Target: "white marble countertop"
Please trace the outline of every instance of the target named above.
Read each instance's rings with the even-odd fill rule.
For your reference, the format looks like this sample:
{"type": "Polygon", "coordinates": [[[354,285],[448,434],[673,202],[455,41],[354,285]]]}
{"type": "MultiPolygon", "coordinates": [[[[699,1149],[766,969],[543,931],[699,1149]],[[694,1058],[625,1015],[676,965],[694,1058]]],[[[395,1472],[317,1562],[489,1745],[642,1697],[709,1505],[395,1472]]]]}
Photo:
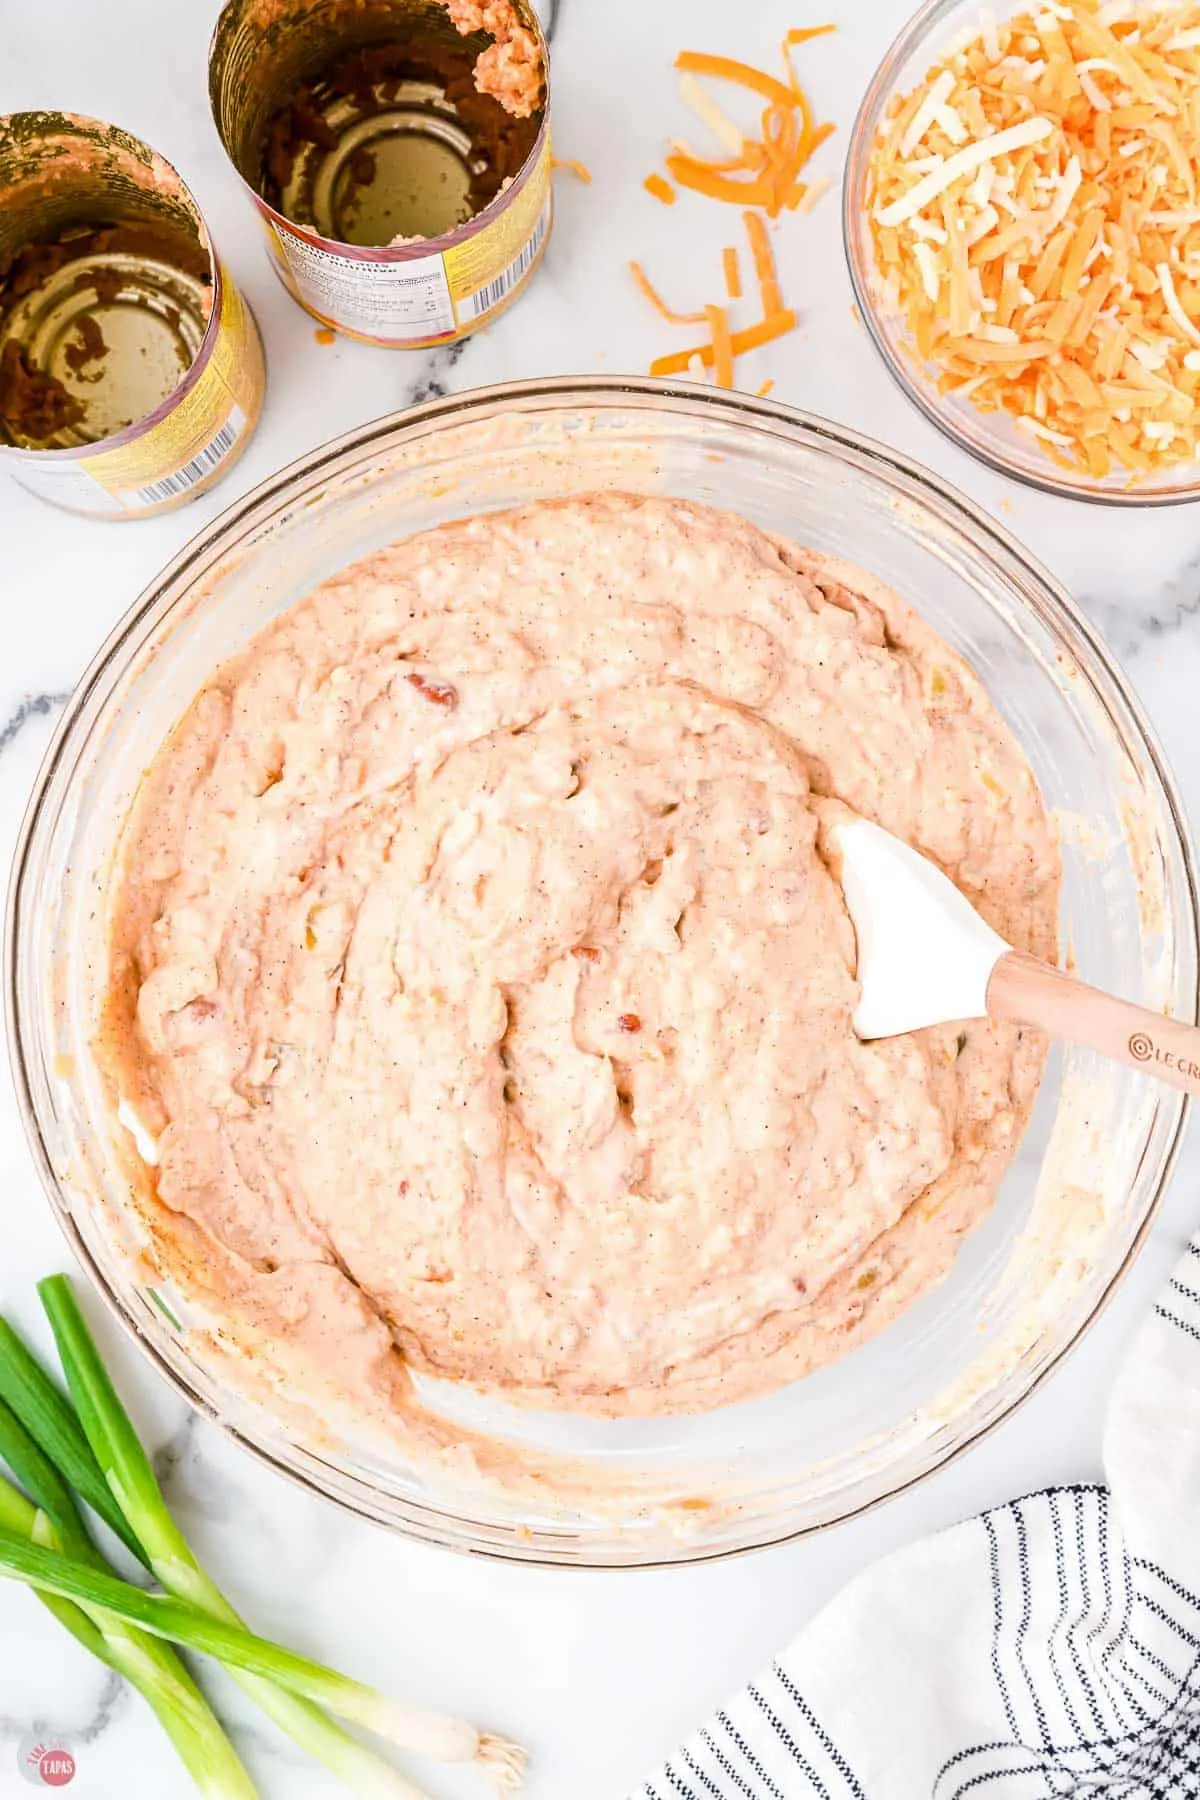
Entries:
{"type": "MultiPolygon", "coordinates": [[[[639,371],[680,340],[631,290],[624,263],[640,255],[684,305],[715,287],[728,222],[707,203],[685,197],[669,213],[641,191],[666,129],[685,130],[670,61],[683,44],[768,60],[786,27],[829,16],[842,30],[804,52],[812,91],[839,129],[821,164],[837,176],[858,93],[907,11],[910,0],[830,0],[814,9],[772,0],[741,8],[706,0],[562,0],[552,21],[557,151],[591,166],[592,187],[560,176],[555,234],[532,291],[491,329],[455,349],[400,355],[342,341],[325,348],[270,272],[255,222],[217,143],[205,104],[205,49],[219,1],[9,0],[3,10],[0,111],[62,106],[121,122],[159,147],[184,172],[264,330],[271,376],[263,423],[241,464],[213,494],[159,521],[100,526],[57,513],[0,479],[0,855],[6,865],[20,814],[59,706],[99,641],[166,560],[219,510],[282,463],[364,419],[440,393],[538,373],[639,371]]],[[[851,1573],[892,1546],[1023,1489],[1098,1475],[1104,1400],[1124,1344],[1195,1221],[1200,1146],[1191,1141],[1152,1239],[1114,1303],[1072,1357],[1017,1415],[933,1480],[866,1518],[821,1537],[725,1564],[666,1572],[590,1574],[489,1565],[410,1545],[299,1493],[191,1416],[112,1328],[101,1332],[182,1520],[225,1587],[263,1629],[406,1695],[485,1717],[532,1747],[528,1800],[618,1800],[688,1728],[743,1680],[851,1573]]],[[[853,316],[833,194],[807,218],[789,219],[777,238],[785,291],[802,312],[800,332],[742,362],[748,387],[772,375],[777,397],[861,428],[923,460],[1003,518],[1067,584],[1112,645],[1155,723],[1194,816],[1200,816],[1200,513],[1196,507],[1118,514],[1038,497],[974,466],[946,445],[895,391],[853,316]]],[[[17,1743],[33,1724],[72,1735],[80,1769],[70,1791],[104,1800],[185,1800],[190,1784],[146,1709],[65,1638],[23,1590],[0,1588],[0,1797],[30,1792],[17,1770],[17,1743]]],[[[0,1306],[38,1334],[33,1281],[68,1260],[32,1168],[5,1079],[0,1090],[0,1306]]],[[[312,1800],[341,1790],[294,1755],[224,1682],[213,1684],[268,1800],[312,1800]]],[[[467,1777],[437,1787],[448,1800],[482,1791],[467,1777]]]]}

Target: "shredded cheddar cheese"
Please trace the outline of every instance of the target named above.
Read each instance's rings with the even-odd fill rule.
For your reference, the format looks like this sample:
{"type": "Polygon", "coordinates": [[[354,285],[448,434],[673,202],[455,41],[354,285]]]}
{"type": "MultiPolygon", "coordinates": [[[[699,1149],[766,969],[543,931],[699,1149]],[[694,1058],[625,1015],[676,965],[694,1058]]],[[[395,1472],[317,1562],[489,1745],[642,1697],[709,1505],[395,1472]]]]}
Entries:
{"type": "Polygon", "coordinates": [[[672,323],[690,323],[705,322],[706,314],[704,310],[685,312],[678,312],[667,306],[649,280],[638,261],[631,261],[629,267],[638,288],[663,318],[672,323]]]}
{"type": "Polygon", "coordinates": [[[743,217],[751,249],[762,302],[764,316],[780,312],[783,308],[783,300],[777,277],[774,255],[761,216],[748,210],[743,217]]]}
{"type": "MultiPolygon", "coordinates": [[[[730,335],[730,350],[735,357],[766,344],[796,328],[797,320],[794,311],[786,310],[750,327],[730,335]]],[[[661,357],[652,362],[650,372],[653,377],[683,373],[693,366],[693,361],[704,367],[712,367],[715,360],[715,347],[710,343],[661,357]]]]}
{"type": "MultiPolygon", "coordinates": [[[[629,264],[636,285],[661,317],[672,323],[706,322],[711,341],[700,347],[658,358],[650,365],[653,376],[689,372],[699,380],[710,367],[719,386],[734,386],[736,357],[795,328],[796,314],[786,307],[763,215],[776,220],[784,210],[808,212],[831,184],[828,176],[811,183],[799,179],[810,158],[835,128],[829,123],[816,126],[808,97],[800,84],[791,55],[793,48],[836,29],[831,24],[788,31],[781,45],[783,78],[730,58],[683,50],[676,59],[681,97],[719,145],[720,156],[707,156],[681,140],[673,138],[664,164],[678,187],[741,206],[763,315],[759,323],[736,331],[730,323],[730,306],[711,303],[692,313],[678,313],[665,304],[637,262],[629,264]],[[744,132],[703,87],[700,78],[718,79],[748,90],[767,104],[760,116],[760,137],[744,132]]],[[[737,249],[728,245],[721,254],[727,302],[742,300],[743,288],[737,249]]],[[[676,199],[675,188],[656,172],[645,180],[646,190],[670,205],[676,199]]],[[[947,106],[938,98],[929,117],[949,124],[947,106]]]]}
{"type": "Polygon", "coordinates": [[[799,177],[813,154],[832,132],[832,124],[815,125],[810,102],[796,75],[790,49],[834,29],[829,25],[790,31],[782,42],[783,78],[734,59],[683,50],[676,59],[682,98],[721,146],[720,157],[708,157],[677,140],[672,143],[665,166],[677,185],[717,200],[762,208],[771,218],[800,206],[809,190],[799,177]],[[743,132],[703,87],[698,77],[721,80],[749,91],[767,103],[760,116],[758,137],[743,132]]]}
{"type": "MultiPolygon", "coordinates": [[[[783,305],[774,256],[761,215],[746,211],[744,221],[754,263],[763,312],[760,324],[734,332],[729,325],[729,308],[711,304],[693,313],[676,312],[664,302],[638,262],[630,261],[629,268],[638,289],[662,317],[672,324],[707,323],[711,342],[698,348],[655,359],[649,372],[653,375],[687,372],[702,380],[706,366],[713,368],[716,385],[733,388],[735,378],[734,359],[742,352],[759,347],[794,328],[796,315],[783,305]]],[[[730,246],[723,254],[728,286],[730,268],[737,270],[737,251],[730,246]]]]}
{"type": "Polygon", "coordinates": [[[716,385],[728,389],[734,386],[733,352],[726,308],[716,305],[708,305],[705,309],[712,342],[714,377],[716,385]]]}
{"type": "Polygon", "coordinates": [[[551,158],[551,169],[566,171],[574,176],[585,185],[590,185],[592,181],[591,172],[583,162],[577,159],[559,159],[551,158]]]}
{"type": "Polygon", "coordinates": [[[986,412],[1003,412],[1052,459],[1099,479],[1122,474],[1134,480],[1200,456],[1200,0],[1157,0],[1153,6],[1100,5],[1097,0],[1044,0],[1009,20],[984,19],[978,36],[960,43],[929,71],[921,86],[895,100],[870,152],[867,203],[884,302],[904,319],[914,356],[941,388],[986,412]]]}

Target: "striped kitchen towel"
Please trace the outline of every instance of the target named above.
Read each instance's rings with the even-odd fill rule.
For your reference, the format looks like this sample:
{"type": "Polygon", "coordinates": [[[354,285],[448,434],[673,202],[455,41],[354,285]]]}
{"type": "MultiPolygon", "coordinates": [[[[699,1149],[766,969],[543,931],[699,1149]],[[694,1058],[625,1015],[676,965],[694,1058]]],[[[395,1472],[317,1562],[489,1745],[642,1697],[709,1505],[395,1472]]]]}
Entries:
{"type": "Polygon", "coordinates": [[[854,1580],[759,1677],[676,1753],[639,1791],[636,1800],[1045,1800],[1061,1796],[1106,1800],[1180,1800],[1200,1795],[1200,1238],[1193,1243],[1131,1351],[1110,1404],[1104,1455],[1108,1486],[1059,1487],[1016,1500],[892,1555],[854,1580]]]}

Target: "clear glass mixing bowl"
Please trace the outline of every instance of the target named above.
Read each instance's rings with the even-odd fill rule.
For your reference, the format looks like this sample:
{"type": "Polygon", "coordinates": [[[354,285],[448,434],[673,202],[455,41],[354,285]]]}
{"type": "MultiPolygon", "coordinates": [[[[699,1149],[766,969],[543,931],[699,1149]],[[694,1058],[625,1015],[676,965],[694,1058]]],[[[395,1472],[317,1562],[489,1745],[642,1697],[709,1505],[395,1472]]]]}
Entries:
{"type": "Polygon", "coordinates": [[[103,941],[103,904],[114,841],[142,769],[208,673],[272,617],[334,571],[389,541],[449,519],[564,493],[606,488],[678,495],[736,510],[766,529],[854,560],[890,580],[976,668],[1025,749],[1061,826],[1065,867],[1061,939],[1085,977],[1151,1007],[1195,1016],[1197,921],[1194,869],[1176,796],[1151,733],[1107,652],[1054,581],[994,522],[907,460],[844,429],[764,401],[684,386],[597,378],[522,383],[448,399],[367,426],[293,465],[231,508],[190,545],[126,616],[80,682],[42,769],[17,856],[7,926],[8,1027],[24,1121],[53,1207],[94,1285],[174,1386],[269,1464],[358,1513],[438,1544],[531,1560],[598,1565],[683,1561],[765,1544],[845,1518],[927,1475],[1013,1409],[1097,1315],[1147,1232],[1173,1161],[1184,1110],[1179,1095],[1076,1049],[1052,1054],[1029,1133],[989,1219],[965,1244],[951,1276],[879,1337],[832,1366],[767,1398],[701,1416],[614,1422],[518,1411],[458,1390],[431,1396],[449,1414],[525,1447],[568,1451],[608,1486],[607,1502],[591,1509],[451,1481],[314,1426],[303,1428],[236,1390],[210,1360],[189,1308],[132,1224],[90,1043],[103,941]]]}

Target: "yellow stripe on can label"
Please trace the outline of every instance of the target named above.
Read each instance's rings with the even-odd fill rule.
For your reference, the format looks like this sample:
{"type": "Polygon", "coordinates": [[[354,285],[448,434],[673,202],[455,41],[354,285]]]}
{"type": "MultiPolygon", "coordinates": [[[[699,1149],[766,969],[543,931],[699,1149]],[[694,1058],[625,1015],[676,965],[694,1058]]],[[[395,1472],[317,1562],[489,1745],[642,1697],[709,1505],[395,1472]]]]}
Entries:
{"type": "Polygon", "coordinates": [[[271,247],[282,280],[302,306],[325,324],[370,342],[396,347],[418,348],[456,339],[485,324],[515,298],[540,259],[551,224],[552,206],[549,135],[519,191],[499,215],[445,250],[384,258],[362,250],[337,250],[307,235],[263,208],[271,247]]]}
{"type": "Polygon", "coordinates": [[[214,34],[209,70],[212,113],[223,143],[265,223],[274,267],[291,294],[323,324],[384,347],[419,348],[460,339],[490,320],[524,289],[543,252],[552,220],[549,70],[545,41],[529,0],[489,0],[473,9],[460,0],[226,0],[214,34]]]}
{"type": "Polygon", "coordinates": [[[219,301],[204,345],[192,368],[158,415],[132,429],[126,440],[77,452],[13,452],[15,478],[30,491],[67,509],[103,516],[136,516],[178,505],[211,487],[244,450],[261,411],[266,369],[260,340],[252,314],[223,268],[218,264],[219,301]]]}
{"type": "Polygon", "coordinates": [[[202,493],[226,472],[244,449],[260,413],[266,378],[262,347],[252,314],[213,249],[196,201],[174,168],[153,149],[115,125],[64,113],[31,112],[0,118],[0,465],[31,493],[89,517],[124,518],[165,510],[202,493]]]}

